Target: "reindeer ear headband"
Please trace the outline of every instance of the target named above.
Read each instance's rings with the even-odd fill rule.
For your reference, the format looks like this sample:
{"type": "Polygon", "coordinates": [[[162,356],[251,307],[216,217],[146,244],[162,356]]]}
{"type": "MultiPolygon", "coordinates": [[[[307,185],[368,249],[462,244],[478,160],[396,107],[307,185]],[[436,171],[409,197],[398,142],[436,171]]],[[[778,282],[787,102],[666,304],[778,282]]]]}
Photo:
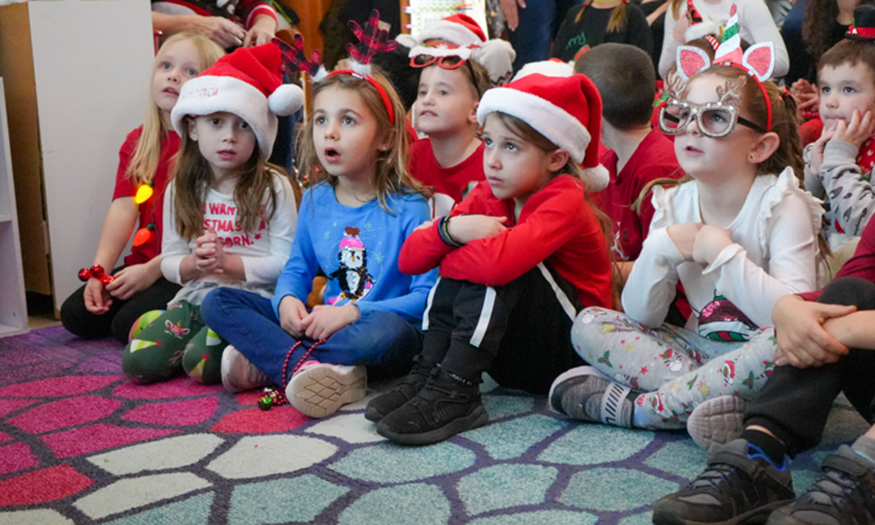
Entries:
{"type": "Polygon", "coordinates": [[[392,101],[384,87],[371,76],[371,60],[377,53],[392,51],[398,47],[398,42],[388,39],[388,31],[379,28],[379,10],[371,10],[368,21],[363,29],[355,20],[350,20],[348,24],[354,35],[359,40],[358,44],[348,43],[347,48],[353,61],[352,69],[337,70],[326,75],[320,66],[321,56],[317,50],[313,52],[309,61],[306,57],[304,51],[303,39],[297,34],[293,45],[291,46],[275,38],[274,43],[283,51],[284,69],[287,73],[298,71],[308,72],[316,82],[339,75],[349,75],[368,82],[377,92],[381,98],[386,108],[389,119],[391,125],[395,126],[395,116],[392,101]]]}
{"type": "MultiPolygon", "coordinates": [[[[672,83],[660,99],[662,105],[669,101],[678,102],[685,85],[695,74],[714,65],[730,65],[740,68],[756,82],[763,95],[767,107],[766,131],[772,128],[772,109],[771,102],[763,82],[769,79],[774,69],[774,47],[771,41],[752,45],[742,54],[738,25],[737,7],[733,4],[730,17],[721,42],[715,53],[713,62],[703,50],[690,46],[680,46],[677,51],[677,72],[679,79],[672,83]]],[[[740,89],[746,83],[727,80],[726,85],[717,92],[722,91],[721,100],[725,106],[733,99],[737,117],[737,108],[740,101],[740,89]],[[724,101],[724,95],[728,98],[724,101]]],[[[731,128],[724,136],[731,134],[731,128]]]]}

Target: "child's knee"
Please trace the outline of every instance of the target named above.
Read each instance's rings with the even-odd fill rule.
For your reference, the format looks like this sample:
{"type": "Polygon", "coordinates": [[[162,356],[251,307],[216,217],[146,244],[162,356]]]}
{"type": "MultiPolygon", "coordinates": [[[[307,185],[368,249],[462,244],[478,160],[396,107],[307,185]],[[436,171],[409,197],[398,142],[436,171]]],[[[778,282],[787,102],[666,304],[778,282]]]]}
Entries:
{"type": "Polygon", "coordinates": [[[821,303],[845,305],[853,305],[866,310],[875,309],[875,285],[864,279],[853,277],[841,277],[830,282],[824,289],[817,301],[821,303]]]}
{"type": "Polygon", "coordinates": [[[221,383],[221,358],[226,344],[216,333],[205,326],[186,346],[181,359],[182,368],[187,375],[197,382],[208,385],[221,383]]]}
{"type": "Polygon", "coordinates": [[[124,374],[137,384],[149,384],[168,380],[181,374],[181,367],[162,353],[155,351],[160,349],[160,345],[152,341],[134,340],[125,347],[122,358],[122,367],[124,374]]]}
{"type": "Polygon", "coordinates": [[[221,316],[221,312],[223,308],[231,299],[233,290],[223,287],[219,287],[210,292],[204,299],[201,305],[200,312],[201,317],[206,324],[216,324],[217,319],[221,316]]]}
{"type": "Polygon", "coordinates": [[[605,317],[609,311],[603,308],[597,307],[591,307],[585,309],[578,314],[573,323],[571,334],[572,343],[576,351],[581,354],[584,349],[589,347],[594,339],[599,337],[603,334],[602,327],[603,323],[599,319],[605,317]]]}

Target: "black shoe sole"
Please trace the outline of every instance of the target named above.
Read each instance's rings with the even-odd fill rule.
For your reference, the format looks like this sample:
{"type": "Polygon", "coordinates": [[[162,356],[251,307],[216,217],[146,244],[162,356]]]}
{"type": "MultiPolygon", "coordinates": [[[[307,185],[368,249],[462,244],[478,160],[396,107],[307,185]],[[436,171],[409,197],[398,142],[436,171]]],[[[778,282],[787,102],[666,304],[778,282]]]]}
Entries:
{"type": "Polygon", "coordinates": [[[377,423],[387,414],[381,414],[376,408],[372,407],[367,407],[364,416],[366,420],[377,423]]]}
{"type": "Polygon", "coordinates": [[[760,508],[751,511],[743,515],[723,521],[704,522],[700,521],[686,520],[671,512],[662,512],[658,509],[654,509],[652,520],[653,525],[764,525],[773,511],[784,506],[788,505],[795,500],[792,499],[775,502],[760,508]]]}
{"type": "Polygon", "coordinates": [[[406,445],[422,446],[438,443],[460,433],[477,428],[485,424],[489,419],[488,414],[482,405],[478,405],[469,415],[451,421],[444,426],[430,431],[416,434],[401,434],[394,432],[382,421],[376,424],[376,430],[378,434],[394,442],[406,445]]]}

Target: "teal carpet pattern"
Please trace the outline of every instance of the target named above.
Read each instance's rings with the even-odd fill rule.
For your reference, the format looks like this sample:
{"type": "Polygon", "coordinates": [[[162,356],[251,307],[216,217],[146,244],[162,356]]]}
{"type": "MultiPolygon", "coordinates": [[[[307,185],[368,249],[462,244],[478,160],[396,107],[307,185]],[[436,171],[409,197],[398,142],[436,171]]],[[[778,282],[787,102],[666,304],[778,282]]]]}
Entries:
{"type": "MultiPolygon", "coordinates": [[[[120,374],[121,345],[109,340],[83,341],[56,327],[0,340],[0,525],[110,524],[115,525],[275,524],[279,523],[429,525],[642,525],[650,523],[652,502],[701,472],[705,456],[685,434],[635,431],[571,422],[547,411],[544,398],[494,387],[483,399],[491,418],[489,424],[434,446],[418,448],[399,447],[382,439],[362,416],[367,399],[323,420],[312,420],[287,405],[264,412],[256,407],[258,392],[235,395],[181,378],[160,385],[136,386],[120,374]]],[[[851,441],[868,427],[850,407],[837,405],[823,446],[793,462],[796,491],[804,489],[816,475],[818,461],[839,443],[851,441]]]]}

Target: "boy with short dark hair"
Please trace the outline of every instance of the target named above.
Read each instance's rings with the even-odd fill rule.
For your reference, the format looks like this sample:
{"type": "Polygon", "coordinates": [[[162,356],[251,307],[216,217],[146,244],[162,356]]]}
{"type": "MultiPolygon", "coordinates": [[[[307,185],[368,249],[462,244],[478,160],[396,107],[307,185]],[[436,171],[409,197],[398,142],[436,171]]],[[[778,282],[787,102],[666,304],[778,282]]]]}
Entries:
{"type": "MultiPolygon", "coordinates": [[[[806,147],[803,157],[806,161],[805,186],[815,196],[824,199],[829,227],[826,233],[833,248],[840,246],[847,238],[860,236],[875,209],[875,197],[870,180],[875,158],[875,40],[866,29],[875,30],[875,28],[852,27],[846,38],[835,45],[822,56],[818,66],[819,113],[824,125],[821,138],[806,147]]],[[[875,25],[875,6],[860,6],[855,11],[855,22],[867,24],[866,19],[875,25]]]]}
{"type": "Polygon", "coordinates": [[[642,191],[652,181],[664,178],[677,179],[681,174],[672,142],[659,130],[651,127],[656,81],[654,66],[648,54],[633,45],[609,43],[592,48],[575,62],[574,72],[588,76],[598,88],[603,101],[602,142],[609,150],[601,157],[601,163],[610,171],[610,182],[607,188],[596,196],[600,207],[611,219],[615,227],[615,238],[612,250],[618,260],[623,278],[628,275],[633,261],[637,258],[648,232],[654,209],[649,196],[639,199],[642,191]],[[641,203],[636,207],[632,205],[637,201],[641,203]]]}

